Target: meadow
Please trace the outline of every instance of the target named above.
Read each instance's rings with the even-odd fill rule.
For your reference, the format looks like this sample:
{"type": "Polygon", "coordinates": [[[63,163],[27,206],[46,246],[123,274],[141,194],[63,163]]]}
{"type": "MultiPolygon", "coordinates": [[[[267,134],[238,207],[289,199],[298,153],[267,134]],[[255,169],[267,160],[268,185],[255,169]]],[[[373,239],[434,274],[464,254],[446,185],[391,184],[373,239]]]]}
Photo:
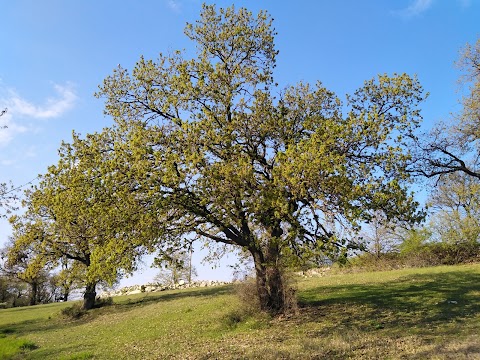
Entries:
{"type": "Polygon", "coordinates": [[[273,318],[266,315],[248,312],[240,304],[233,285],[132,295],[127,297],[115,297],[113,305],[95,309],[79,319],[64,317],[60,311],[73,303],[61,303],[0,310],[0,359],[263,359],[480,359],[480,264],[472,264],[379,272],[335,273],[323,277],[297,279],[299,305],[298,314],[273,318]]]}

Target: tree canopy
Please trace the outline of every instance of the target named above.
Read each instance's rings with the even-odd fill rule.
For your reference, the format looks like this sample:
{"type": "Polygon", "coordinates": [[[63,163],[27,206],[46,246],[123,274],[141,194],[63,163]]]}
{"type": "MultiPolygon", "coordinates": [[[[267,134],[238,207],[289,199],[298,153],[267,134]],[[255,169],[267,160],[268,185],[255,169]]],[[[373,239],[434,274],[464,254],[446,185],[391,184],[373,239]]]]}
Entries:
{"type": "Polygon", "coordinates": [[[99,173],[98,161],[105,158],[111,144],[106,133],[100,134],[92,134],[82,140],[75,133],[71,144],[64,143],[59,151],[60,157],[58,164],[49,168],[47,173],[40,177],[39,184],[26,191],[24,203],[26,210],[25,214],[10,218],[14,228],[14,245],[9,251],[11,262],[15,263],[15,249],[28,247],[33,249],[35,256],[39,261],[57,266],[62,263],[75,271],[71,274],[81,274],[85,288],[84,307],[88,309],[94,306],[96,286],[100,281],[112,284],[125,273],[130,273],[135,270],[137,260],[145,251],[145,242],[139,242],[142,238],[135,225],[150,214],[123,196],[121,204],[117,201],[122,191],[117,184],[113,184],[106,175],[99,173]]]}
{"type": "Polygon", "coordinates": [[[477,243],[480,239],[480,184],[477,179],[463,172],[445,174],[438,180],[437,185],[431,194],[429,202],[432,209],[436,211],[432,218],[432,228],[440,240],[446,243],[459,243],[463,242],[472,243],[477,243]]]}
{"type": "MultiPolygon", "coordinates": [[[[196,45],[196,58],[188,58],[182,50],[160,55],[157,61],[141,58],[131,72],[119,66],[104,82],[96,96],[106,99],[105,112],[113,117],[116,123],[112,130],[115,141],[108,158],[98,164],[100,173],[107,174],[126,190],[120,195],[146,203],[162,226],[149,227],[150,237],[160,245],[182,242],[185,236],[203,238],[212,242],[237,246],[250,253],[255,265],[259,297],[263,310],[284,311],[284,291],[280,268],[288,262],[299,262],[316,255],[350,248],[350,232],[358,230],[360,222],[370,220],[374,212],[381,211],[388,220],[413,222],[423,217],[408,189],[410,174],[405,170],[411,158],[408,142],[421,121],[419,105],[426,97],[417,79],[404,74],[382,75],[367,81],[344,102],[319,82],[313,85],[304,82],[280,90],[274,80],[277,52],[274,44],[275,32],[270,15],[264,10],[255,15],[243,8],[219,8],[205,4],[196,24],[187,24],[185,34],[196,45]]],[[[142,223],[137,223],[138,229],[145,229],[142,223]]]]}

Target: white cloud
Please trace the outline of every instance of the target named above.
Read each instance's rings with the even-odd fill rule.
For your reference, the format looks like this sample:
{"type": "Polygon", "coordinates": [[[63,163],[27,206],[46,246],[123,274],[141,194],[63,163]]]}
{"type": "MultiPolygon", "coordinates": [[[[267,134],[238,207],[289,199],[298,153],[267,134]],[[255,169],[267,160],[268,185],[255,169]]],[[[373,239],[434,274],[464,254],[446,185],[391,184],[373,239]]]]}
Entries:
{"type": "Polygon", "coordinates": [[[54,84],[54,89],[57,94],[57,97],[47,98],[43,104],[37,105],[21,97],[16,91],[9,89],[6,92],[7,95],[0,99],[0,104],[9,110],[4,115],[0,117],[0,126],[7,126],[5,128],[0,129],[0,147],[7,145],[17,134],[23,133],[34,130],[31,125],[22,124],[21,118],[40,119],[50,119],[59,117],[72,108],[75,104],[77,97],[71,84],[62,85],[54,84]]]}
{"type": "Polygon", "coordinates": [[[181,12],[181,5],[179,1],[177,0],[168,0],[167,2],[167,6],[173,11],[177,13],[181,12]]]}
{"type": "MultiPolygon", "coordinates": [[[[436,0],[412,0],[410,5],[407,8],[393,12],[393,14],[403,16],[401,17],[410,18],[417,17],[430,9],[433,5],[436,0]]],[[[456,2],[461,9],[466,9],[471,6],[472,0],[456,0],[456,2]]]]}
{"type": "Polygon", "coordinates": [[[434,0],[413,0],[413,2],[406,8],[397,12],[399,14],[405,17],[414,17],[418,16],[428,10],[433,4],[434,0]]]}
{"type": "Polygon", "coordinates": [[[47,99],[44,105],[37,106],[19,96],[15,93],[11,91],[11,96],[7,103],[10,103],[9,108],[9,113],[36,118],[43,118],[45,119],[58,117],[73,107],[77,98],[73,90],[71,85],[64,86],[60,85],[54,85],[55,90],[60,97],[47,99]]]}

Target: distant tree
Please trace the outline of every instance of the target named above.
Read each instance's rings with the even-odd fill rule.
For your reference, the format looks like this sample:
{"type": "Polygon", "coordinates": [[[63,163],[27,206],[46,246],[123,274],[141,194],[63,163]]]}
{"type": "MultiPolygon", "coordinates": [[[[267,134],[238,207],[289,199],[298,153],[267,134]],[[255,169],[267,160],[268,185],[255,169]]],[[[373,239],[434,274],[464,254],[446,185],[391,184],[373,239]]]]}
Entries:
{"type": "Polygon", "coordinates": [[[37,248],[33,246],[30,239],[37,235],[34,228],[25,228],[21,230],[16,228],[11,242],[2,252],[2,257],[6,259],[3,264],[3,272],[11,278],[15,278],[28,284],[29,288],[29,305],[35,305],[39,303],[47,301],[48,296],[46,288],[48,281],[48,277],[49,264],[39,253],[37,248]]]}
{"type": "Polygon", "coordinates": [[[376,212],[368,223],[363,226],[360,234],[368,252],[378,257],[387,252],[393,252],[398,250],[399,240],[400,236],[398,231],[403,232],[398,226],[398,224],[388,222],[382,212],[376,212]]]}
{"type": "Polygon", "coordinates": [[[370,219],[374,211],[383,211],[387,219],[418,220],[424,214],[417,212],[417,204],[408,190],[409,174],[404,170],[410,158],[407,135],[412,134],[421,120],[418,106],[425,98],[418,80],[407,75],[381,76],[367,82],[343,104],[337,96],[318,83],[314,87],[304,82],[287,88],[275,99],[276,86],[273,76],[277,53],[274,43],[275,32],[271,17],[263,10],[255,17],[247,9],[221,8],[205,5],[197,22],[186,26],[185,35],[196,44],[197,58],[189,59],[180,51],[160,56],[157,62],[141,58],[131,73],[120,67],[106,78],[97,95],[106,99],[106,113],[114,118],[119,141],[115,146],[116,164],[127,168],[116,171],[120,181],[130,180],[129,188],[154,205],[157,216],[168,221],[170,234],[161,228],[154,237],[164,243],[168,235],[171,241],[181,242],[185,235],[193,234],[213,242],[240,247],[249,251],[254,263],[259,301],[262,309],[275,313],[285,311],[286,290],[283,282],[282,267],[310,259],[316,254],[334,252],[354,246],[348,234],[358,230],[360,222],[370,219]],[[329,221],[336,226],[326,227],[329,221]]]}
{"type": "Polygon", "coordinates": [[[480,179],[470,176],[463,172],[446,174],[439,179],[436,187],[431,194],[429,202],[432,208],[435,212],[432,216],[432,230],[436,233],[438,240],[448,243],[454,243],[465,242],[474,243],[480,241],[480,179]]]}
{"type": "Polygon", "coordinates": [[[424,248],[426,244],[430,242],[432,238],[432,230],[424,226],[422,227],[413,228],[409,229],[405,229],[399,232],[401,238],[401,242],[399,245],[399,249],[401,254],[406,256],[410,256],[417,253],[424,248]]]}
{"type": "Polygon", "coordinates": [[[160,258],[156,258],[154,262],[154,266],[160,268],[160,270],[157,274],[154,279],[158,283],[165,285],[172,285],[177,284],[181,279],[189,283],[190,283],[194,277],[198,276],[196,268],[192,266],[191,259],[192,254],[189,252],[183,251],[179,251],[167,257],[160,258]]]}
{"type": "Polygon", "coordinates": [[[56,301],[68,301],[70,295],[72,291],[78,289],[83,288],[85,284],[84,279],[86,278],[85,273],[85,269],[78,262],[69,260],[66,258],[60,260],[60,270],[51,276],[51,286],[54,297],[56,301]]]}
{"type": "Polygon", "coordinates": [[[0,303],[4,303],[6,307],[14,307],[28,305],[29,301],[29,292],[28,287],[26,283],[14,277],[9,275],[2,271],[0,271],[0,303]]]}

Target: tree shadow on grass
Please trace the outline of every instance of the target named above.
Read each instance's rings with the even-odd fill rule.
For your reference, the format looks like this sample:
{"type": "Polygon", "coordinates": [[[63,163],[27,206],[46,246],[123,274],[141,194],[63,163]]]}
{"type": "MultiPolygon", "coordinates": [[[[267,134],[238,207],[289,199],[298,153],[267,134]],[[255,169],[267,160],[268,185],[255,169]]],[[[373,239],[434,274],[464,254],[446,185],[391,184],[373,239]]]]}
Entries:
{"type": "Polygon", "coordinates": [[[301,293],[300,302],[309,321],[321,321],[326,318],[337,327],[354,327],[360,330],[388,329],[399,334],[408,329],[414,333],[421,334],[431,333],[432,329],[445,333],[459,330],[455,323],[461,323],[471,317],[477,316],[480,312],[480,274],[467,271],[454,271],[438,274],[417,274],[404,277],[395,281],[370,284],[353,284],[319,287],[306,290],[301,293]]]}

